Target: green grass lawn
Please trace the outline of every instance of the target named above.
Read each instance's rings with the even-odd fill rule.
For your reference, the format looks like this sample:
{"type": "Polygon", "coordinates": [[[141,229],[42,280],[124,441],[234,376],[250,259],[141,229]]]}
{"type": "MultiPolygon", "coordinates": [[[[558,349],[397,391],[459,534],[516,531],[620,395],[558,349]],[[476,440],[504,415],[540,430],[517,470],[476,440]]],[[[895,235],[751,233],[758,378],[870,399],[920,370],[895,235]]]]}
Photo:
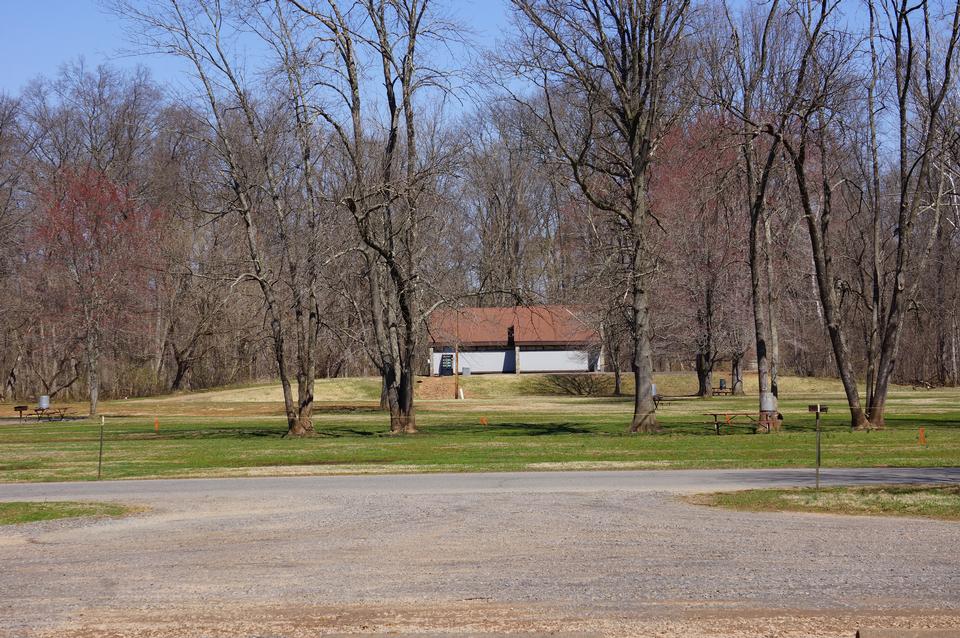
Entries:
{"type": "MultiPolygon", "coordinates": [[[[716,437],[704,412],[721,410],[756,411],[756,398],[681,399],[662,404],[658,414],[663,433],[648,436],[626,434],[632,409],[630,397],[566,396],[541,377],[504,375],[464,378],[468,400],[419,400],[417,436],[389,436],[387,415],[376,410],[377,380],[335,380],[318,384],[317,436],[306,439],[283,439],[286,428],[278,390],[270,386],[227,389],[212,392],[107,403],[103,478],[118,478],[433,471],[506,471],[517,470],[811,467],[814,461],[814,418],[807,411],[808,403],[828,403],[832,409],[824,420],[823,461],[825,467],[884,466],[960,466],[960,390],[893,390],[885,431],[851,433],[839,384],[832,380],[784,379],[782,385],[783,432],[754,435],[743,429],[716,437]],[[925,427],[927,446],[918,445],[918,427],[925,427]],[[160,432],[154,432],[154,417],[160,418],[160,432]]],[[[0,482],[96,479],[99,423],[89,420],[0,424],[0,482]]],[[[662,392],[689,393],[696,386],[693,375],[664,375],[657,380],[662,392]]]]}
{"type": "Polygon", "coordinates": [[[824,488],[817,492],[813,488],[791,489],[767,489],[698,495],[686,498],[687,502],[750,511],[792,511],[858,515],[916,516],[949,520],[960,520],[960,485],[888,485],[864,487],[838,487],[824,488]]]}
{"type": "Polygon", "coordinates": [[[63,502],[0,502],[0,525],[9,525],[66,518],[89,517],[111,517],[122,516],[135,510],[127,506],[105,503],[63,502]]]}

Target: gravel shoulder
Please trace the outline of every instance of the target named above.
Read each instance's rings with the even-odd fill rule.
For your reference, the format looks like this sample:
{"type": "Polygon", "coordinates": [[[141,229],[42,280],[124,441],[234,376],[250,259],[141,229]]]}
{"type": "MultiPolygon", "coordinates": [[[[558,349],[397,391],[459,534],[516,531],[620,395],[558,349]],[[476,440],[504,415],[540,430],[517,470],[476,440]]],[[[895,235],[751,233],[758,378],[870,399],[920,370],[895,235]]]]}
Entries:
{"type": "MultiPolygon", "coordinates": [[[[610,636],[852,636],[857,626],[960,627],[960,524],[943,521],[725,511],[682,503],[677,494],[808,481],[810,472],[777,471],[572,473],[403,477],[349,477],[15,485],[0,486],[0,501],[33,498],[101,499],[151,507],[149,512],[124,519],[23,525],[0,530],[0,636],[300,636],[339,633],[479,633],[556,632],[610,636]]],[[[956,469],[902,472],[895,470],[828,473],[827,481],[959,480],[956,469]]]]}

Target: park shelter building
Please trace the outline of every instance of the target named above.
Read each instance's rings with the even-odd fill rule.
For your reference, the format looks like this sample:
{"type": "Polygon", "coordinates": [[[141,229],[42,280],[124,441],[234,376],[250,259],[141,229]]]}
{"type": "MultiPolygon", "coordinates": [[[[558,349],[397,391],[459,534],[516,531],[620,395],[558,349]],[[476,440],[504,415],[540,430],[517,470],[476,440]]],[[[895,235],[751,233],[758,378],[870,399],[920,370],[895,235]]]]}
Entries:
{"type": "Polygon", "coordinates": [[[461,374],[465,369],[471,373],[572,372],[591,372],[600,370],[601,352],[601,338],[597,327],[590,323],[589,314],[579,309],[556,305],[534,306],[437,309],[428,320],[430,375],[452,374],[454,362],[458,357],[461,374]],[[459,349],[459,357],[452,356],[459,349]]]}

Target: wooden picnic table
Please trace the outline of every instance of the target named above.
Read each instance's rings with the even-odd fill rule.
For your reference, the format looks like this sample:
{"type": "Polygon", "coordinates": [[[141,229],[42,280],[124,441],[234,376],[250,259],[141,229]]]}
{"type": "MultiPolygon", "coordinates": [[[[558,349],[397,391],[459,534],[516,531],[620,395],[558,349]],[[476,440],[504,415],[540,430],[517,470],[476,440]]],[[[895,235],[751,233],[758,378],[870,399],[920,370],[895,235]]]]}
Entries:
{"type": "Polygon", "coordinates": [[[712,412],[703,414],[713,417],[713,425],[717,435],[721,435],[721,426],[724,425],[731,427],[737,425],[744,427],[751,427],[755,434],[757,431],[759,419],[757,413],[747,412],[733,412],[727,411],[725,412],[712,412]],[[745,423],[735,423],[738,419],[748,421],[745,423]]]}
{"type": "Polygon", "coordinates": [[[67,412],[67,408],[42,408],[38,407],[33,410],[34,414],[37,418],[38,422],[44,418],[50,421],[56,420],[63,421],[67,412]]]}
{"type": "Polygon", "coordinates": [[[732,396],[733,392],[731,388],[724,387],[726,388],[716,388],[712,389],[712,395],[715,396],[728,396],[726,395],[732,396]]]}

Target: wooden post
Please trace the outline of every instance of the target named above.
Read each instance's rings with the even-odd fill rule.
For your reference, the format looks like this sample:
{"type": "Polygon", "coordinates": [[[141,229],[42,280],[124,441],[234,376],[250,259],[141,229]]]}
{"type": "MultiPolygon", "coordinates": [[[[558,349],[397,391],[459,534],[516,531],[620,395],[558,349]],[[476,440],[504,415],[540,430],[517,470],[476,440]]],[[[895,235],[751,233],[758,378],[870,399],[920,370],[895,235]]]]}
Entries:
{"type": "Polygon", "coordinates": [[[520,346],[516,344],[514,348],[515,352],[515,374],[519,375],[521,370],[520,363],[520,346]]]}
{"type": "Polygon", "coordinates": [[[454,371],[455,386],[454,399],[459,399],[460,392],[459,371],[459,348],[460,344],[459,325],[459,307],[456,312],[456,338],[455,345],[454,368],[453,373],[454,371]]]}
{"type": "Polygon", "coordinates": [[[454,396],[455,399],[459,399],[460,388],[459,375],[459,340],[455,347],[454,366],[455,389],[454,396]]]}

